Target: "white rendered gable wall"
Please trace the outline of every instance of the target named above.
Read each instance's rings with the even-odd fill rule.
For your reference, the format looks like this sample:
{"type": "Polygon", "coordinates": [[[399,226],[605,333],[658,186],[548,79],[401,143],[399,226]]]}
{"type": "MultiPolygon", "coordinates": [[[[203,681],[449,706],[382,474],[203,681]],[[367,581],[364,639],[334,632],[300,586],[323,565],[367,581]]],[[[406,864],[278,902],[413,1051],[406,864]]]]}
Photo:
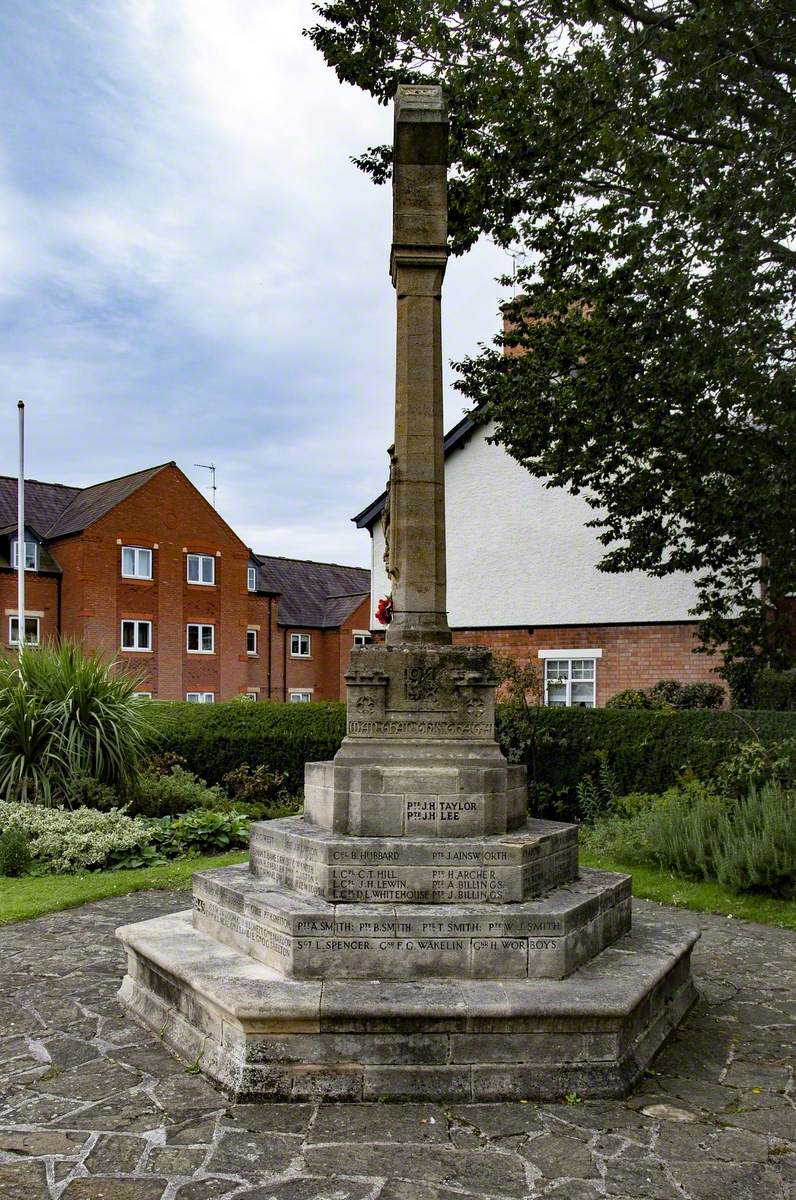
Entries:
{"type": "MultiPolygon", "coordinates": [[[[449,622],[454,627],[547,626],[694,620],[689,611],[697,601],[692,577],[680,574],[656,580],[640,572],[614,575],[598,571],[596,565],[604,552],[593,530],[585,525],[595,514],[583,500],[560,489],[547,489],[498,446],[487,444],[490,426],[477,429],[466,443],[446,457],[445,472],[449,622]]],[[[373,607],[390,590],[383,564],[384,542],[380,519],[373,528],[373,607]]]]}

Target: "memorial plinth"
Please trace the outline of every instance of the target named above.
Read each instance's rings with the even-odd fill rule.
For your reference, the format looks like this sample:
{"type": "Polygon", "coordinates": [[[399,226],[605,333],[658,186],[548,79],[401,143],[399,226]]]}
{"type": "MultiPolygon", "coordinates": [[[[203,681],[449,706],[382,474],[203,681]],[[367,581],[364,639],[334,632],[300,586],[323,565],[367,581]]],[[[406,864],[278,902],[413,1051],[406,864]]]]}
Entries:
{"type": "Polygon", "coordinates": [[[193,880],[193,910],[118,930],[129,957],[121,1001],[174,1051],[238,1098],[491,1100],[535,1097],[620,1095],[631,1086],[695,998],[689,959],[696,936],[659,923],[631,929],[629,876],[578,869],[577,826],[529,818],[525,768],[506,761],[495,740],[495,679],[489,651],[452,645],[446,610],[440,299],[447,255],[446,116],[439,87],[400,87],[396,101],[391,274],[397,297],[396,412],[385,535],[395,614],[383,644],[355,649],[347,673],[347,729],[334,761],[306,764],[303,816],[253,824],[248,865],[196,873],[193,880]]]}

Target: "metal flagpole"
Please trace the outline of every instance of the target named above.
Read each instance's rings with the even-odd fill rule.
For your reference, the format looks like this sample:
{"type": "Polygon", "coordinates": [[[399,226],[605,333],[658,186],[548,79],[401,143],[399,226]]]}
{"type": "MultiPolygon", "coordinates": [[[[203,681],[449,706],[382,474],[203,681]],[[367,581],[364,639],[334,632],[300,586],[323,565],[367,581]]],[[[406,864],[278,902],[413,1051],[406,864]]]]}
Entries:
{"type": "Polygon", "coordinates": [[[18,501],[18,531],[17,554],[18,592],[18,640],[19,652],[23,649],[25,637],[25,507],[24,480],[24,403],[20,400],[18,404],[19,452],[18,501]]]}

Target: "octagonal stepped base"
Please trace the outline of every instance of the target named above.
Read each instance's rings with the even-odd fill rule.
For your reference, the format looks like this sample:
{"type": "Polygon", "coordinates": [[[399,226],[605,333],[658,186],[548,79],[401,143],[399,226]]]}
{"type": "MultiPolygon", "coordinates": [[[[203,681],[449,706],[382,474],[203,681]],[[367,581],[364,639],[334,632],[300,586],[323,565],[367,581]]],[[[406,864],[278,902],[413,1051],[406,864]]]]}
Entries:
{"type": "Polygon", "coordinates": [[[518,830],[490,836],[448,839],[431,836],[369,838],[326,832],[296,816],[252,824],[250,838],[250,867],[253,875],[276,882],[302,895],[320,897],[331,902],[449,904],[484,902],[498,904],[522,901],[574,880],[578,873],[577,826],[550,821],[529,820],[518,830]]]}
{"type": "Polygon", "coordinates": [[[477,978],[564,978],[630,929],[631,877],[584,869],[580,879],[543,897],[510,906],[483,904],[455,905],[382,905],[336,904],[300,897],[281,886],[254,878],[244,866],[202,871],[193,876],[194,926],[208,935],[255,958],[291,978],[408,980],[432,977],[477,978]]]}
{"type": "Polygon", "coordinates": [[[119,996],[133,1015],[162,1038],[166,1046],[239,1100],[304,1100],[317,1097],[346,1101],[389,1099],[463,1101],[558,1098],[572,1091],[585,1098],[624,1096],[697,997],[690,976],[690,954],[699,934],[683,931],[682,922],[664,914],[636,919],[634,930],[565,980],[431,980],[400,982],[286,980],[270,968],[195,929],[187,912],[126,926],[116,933],[128,950],[128,970],[119,996]]]}

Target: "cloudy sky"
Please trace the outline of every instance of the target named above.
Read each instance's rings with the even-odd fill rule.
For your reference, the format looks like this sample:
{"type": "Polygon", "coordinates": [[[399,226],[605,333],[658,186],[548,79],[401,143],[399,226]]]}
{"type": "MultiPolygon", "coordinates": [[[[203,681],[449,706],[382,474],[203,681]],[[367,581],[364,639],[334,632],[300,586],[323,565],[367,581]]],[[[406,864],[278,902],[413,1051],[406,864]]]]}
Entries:
{"type": "MultiPolygon", "coordinates": [[[[263,552],[367,564],[369,539],[348,520],[382,489],[391,434],[394,298],[387,273],[390,191],[374,187],[348,160],[364,146],[390,140],[390,113],[359,92],[341,85],[300,31],[313,20],[309,2],[298,0],[2,0],[0,15],[0,474],[16,473],[16,401],[27,402],[27,476],[82,485],[174,459],[201,488],[210,480],[194,463],[218,465],[218,508],[249,545],[263,552]]],[[[486,243],[449,266],[444,296],[444,355],[456,359],[494,336],[500,292],[494,277],[508,268],[506,256],[486,243]]],[[[462,413],[446,373],[446,425],[462,413]]]]}

